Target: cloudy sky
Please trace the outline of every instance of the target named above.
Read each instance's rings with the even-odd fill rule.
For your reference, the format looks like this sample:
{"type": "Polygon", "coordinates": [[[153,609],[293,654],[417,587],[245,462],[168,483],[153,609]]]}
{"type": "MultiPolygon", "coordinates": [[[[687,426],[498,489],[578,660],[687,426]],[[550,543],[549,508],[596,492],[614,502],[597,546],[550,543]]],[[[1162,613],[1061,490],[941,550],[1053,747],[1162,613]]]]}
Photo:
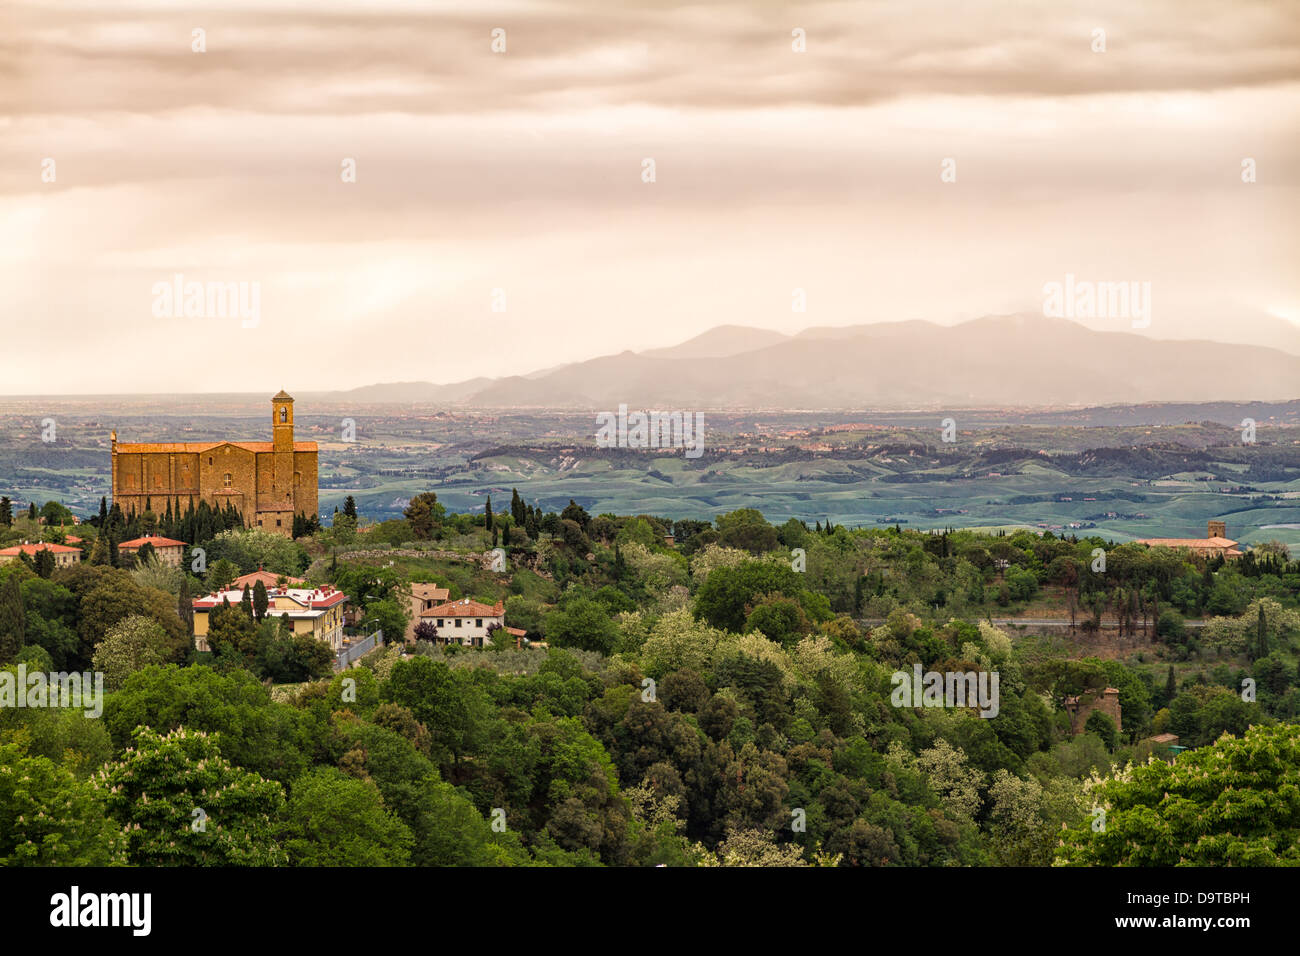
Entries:
{"type": "Polygon", "coordinates": [[[0,8],[0,394],[138,391],[320,390],[399,380],[449,381],[517,373],[610,352],[666,346],[725,322],[783,330],[918,317],[944,323],[991,313],[1042,310],[1044,284],[1072,274],[1083,280],[1152,282],[1151,334],[1178,338],[1266,313],[1299,323],[1300,20],[1294,0],[1047,0],[800,3],[649,0],[423,0],[230,0],[178,10],[171,0],[6,0],[0,8]],[[256,325],[226,315],[160,315],[159,287],[183,282],[248,283],[260,293],[256,325]],[[792,290],[805,290],[807,312],[792,311],[792,290]],[[1254,160],[1255,183],[1241,181],[1245,159],[1254,160]],[[504,30],[505,52],[493,52],[493,30],[504,30]],[[957,181],[940,177],[950,158],[957,181]]]}

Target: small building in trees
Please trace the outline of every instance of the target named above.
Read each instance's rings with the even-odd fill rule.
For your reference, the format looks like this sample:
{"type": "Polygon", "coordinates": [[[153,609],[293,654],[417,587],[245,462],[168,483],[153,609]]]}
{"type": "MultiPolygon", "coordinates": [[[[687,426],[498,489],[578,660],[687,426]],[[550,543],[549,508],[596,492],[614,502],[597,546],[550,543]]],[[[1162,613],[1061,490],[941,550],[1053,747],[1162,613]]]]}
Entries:
{"type": "Polygon", "coordinates": [[[1243,552],[1236,547],[1239,542],[1226,538],[1226,523],[1221,520],[1209,520],[1207,527],[1207,537],[1202,539],[1159,538],[1139,539],[1136,543],[1154,547],[1177,548],[1185,548],[1200,556],[1209,557],[1221,557],[1231,560],[1241,557],[1243,552]]]}
{"type": "Polygon", "coordinates": [[[118,550],[120,555],[138,556],[141,548],[146,544],[150,545],[160,561],[165,564],[175,567],[181,566],[186,545],[185,541],[154,535],[146,535],[141,537],[124,541],[118,544],[118,550]]]}
{"type": "Polygon", "coordinates": [[[51,543],[41,542],[33,544],[25,542],[18,545],[0,549],[0,565],[19,559],[24,553],[30,558],[34,558],[39,551],[47,551],[51,553],[56,567],[65,567],[79,564],[82,559],[82,549],[75,547],[51,543]]]}
{"type": "Polygon", "coordinates": [[[1113,687],[1108,687],[1101,691],[1088,691],[1080,695],[1066,697],[1064,702],[1065,708],[1070,717],[1072,735],[1076,735],[1083,731],[1088,717],[1095,711],[1103,713],[1113,721],[1117,730],[1121,729],[1122,712],[1119,700],[1119,690],[1113,687]]]}
{"type": "Polygon", "coordinates": [[[415,627],[421,620],[424,612],[447,601],[449,597],[449,589],[431,583],[411,582],[409,599],[411,614],[406,628],[405,639],[407,643],[415,641],[415,627]]]}

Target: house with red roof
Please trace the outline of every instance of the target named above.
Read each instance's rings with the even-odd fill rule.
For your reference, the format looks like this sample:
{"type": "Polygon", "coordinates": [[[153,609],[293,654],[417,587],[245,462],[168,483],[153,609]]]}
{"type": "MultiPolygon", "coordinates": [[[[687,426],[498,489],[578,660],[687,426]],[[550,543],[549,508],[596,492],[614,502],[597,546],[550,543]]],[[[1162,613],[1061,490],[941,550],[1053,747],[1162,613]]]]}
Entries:
{"type": "MultiPolygon", "coordinates": [[[[346,594],[332,587],[325,586],[318,588],[271,587],[267,589],[268,597],[267,617],[287,618],[294,634],[308,634],[326,643],[337,653],[343,647],[344,608],[347,602],[346,594]]],[[[193,600],[195,645],[200,652],[210,650],[207,640],[210,614],[226,602],[234,606],[242,602],[243,587],[237,590],[232,588],[193,600]]]]}
{"type": "Polygon", "coordinates": [[[24,554],[34,559],[38,551],[48,551],[53,554],[56,567],[66,567],[81,563],[83,553],[80,548],[46,542],[30,543],[23,543],[0,550],[0,565],[19,559],[24,554]]]}
{"type": "MultiPolygon", "coordinates": [[[[494,625],[504,627],[504,607],[501,601],[491,606],[468,598],[436,605],[420,613],[420,620],[431,621],[437,626],[439,633],[435,643],[446,645],[455,643],[468,647],[484,647],[491,641],[488,632],[494,625]]],[[[506,628],[507,632],[518,639],[522,639],[526,633],[522,629],[506,628]]]]}
{"type": "Polygon", "coordinates": [[[141,547],[146,544],[151,545],[160,561],[174,567],[180,567],[186,546],[186,542],[161,536],[145,534],[147,535],[118,543],[119,555],[137,556],[141,547]]]}

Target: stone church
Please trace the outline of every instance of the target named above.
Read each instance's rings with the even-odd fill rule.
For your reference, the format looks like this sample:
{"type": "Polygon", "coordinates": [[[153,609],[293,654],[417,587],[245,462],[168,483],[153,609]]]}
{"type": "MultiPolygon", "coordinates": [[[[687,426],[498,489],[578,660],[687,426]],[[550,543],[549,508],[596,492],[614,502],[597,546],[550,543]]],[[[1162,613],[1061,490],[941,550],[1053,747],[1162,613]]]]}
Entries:
{"type": "Polygon", "coordinates": [[[317,442],[294,442],[294,399],[283,391],[272,398],[272,442],[118,443],[116,430],[111,433],[112,500],[127,516],[151,510],[156,514],[164,513],[169,502],[173,511],[183,513],[203,500],[218,511],[233,503],[247,526],[290,535],[295,514],[317,515],[317,442]]]}

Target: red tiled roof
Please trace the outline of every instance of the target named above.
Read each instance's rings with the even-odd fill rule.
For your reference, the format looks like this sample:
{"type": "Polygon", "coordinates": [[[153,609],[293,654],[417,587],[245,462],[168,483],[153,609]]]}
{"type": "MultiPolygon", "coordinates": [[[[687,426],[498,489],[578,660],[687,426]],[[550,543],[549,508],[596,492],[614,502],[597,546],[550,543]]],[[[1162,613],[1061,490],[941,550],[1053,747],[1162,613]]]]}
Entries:
{"type": "Polygon", "coordinates": [[[276,586],[278,580],[283,576],[289,586],[304,584],[303,579],[280,575],[260,569],[259,570],[235,578],[230,585],[230,589],[242,591],[245,585],[251,588],[255,587],[257,581],[261,580],[264,586],[269,589],[276,586]]]}
{"type": "Polygon", "coordinates": [[[0,556],[17,556],[24,553],[31,556],[41,550],[48,550],[54,553],[68,553],[81,552],[80,548],[72,547],[51,543],[38,543],[34,544],[22,544],[13,546],[0,550],[0,556]]]}
{"type": "Polygon", "coordinates": [[[175,547],[177,546],[184,547],[186,542],[159,536],[145,536],[118,543],[118,548],[136,549],[147,543],[151,544],[154,548],[175,547]]]}
{"type": "Polygon", "coordinates": [[[437,605],[421,613],[420,617],[485,617],[502,616],[504,612],[503,603],[498,601],[496,605],[488,605],[467,599],[437,605]]]}
{"type": "MultiPolygon", "coordinates": [[[[332,607],[348,599],[345,593],[331,587],[323,587],[319,589],[304,589],[290,588],[273,592],[278,595],[285,595],[311,609],[324,609],[332,607]]],[[[193,610],[207,611],[220,606],[224,600],[229,600],[232,605],[238,604],[242,599],[242,588],[237,590],[233,588],[223,592],[205,596],[192,601],[193,610]]],[[[275,613],[273,607],[270,613],[275,613]]]]}
{"type": "Polygon", "coordinates": [[[1135,543],[1174,548],[1183,547],[1195,549],[1227,549],[1235,546],[1237,542],[1233,540],[1221,537],[1187,539],[1181,538],[1158,538],[1140,539],[1135,543]]]}
{"type": "MultiPolygon", "coordinates": [[[[273,442],[240,442],[224,441],[177,443],[117,443],[116,452],[122,454],[157,453],[198,453],[228,444],[251,452],[270,452],[274,450],[273,442]]],[[[293,446],[295,451],[314,452],[319,450],[316,441],[297,442],[293,446]]]]}
{"type": "Polygon", "coordinates": [[[517,637],[521,637],[526,636],[526,630],[512,627],[506,627],[505,630],[510,634],[517,637]]]}
{"type": "Polygon", "coordinates": [[[428,600],[445,601],[449,595],[449,589],[431,583],[421,582],[412,582],[410,586],[413,597],[422,600],[428,600]]]}

